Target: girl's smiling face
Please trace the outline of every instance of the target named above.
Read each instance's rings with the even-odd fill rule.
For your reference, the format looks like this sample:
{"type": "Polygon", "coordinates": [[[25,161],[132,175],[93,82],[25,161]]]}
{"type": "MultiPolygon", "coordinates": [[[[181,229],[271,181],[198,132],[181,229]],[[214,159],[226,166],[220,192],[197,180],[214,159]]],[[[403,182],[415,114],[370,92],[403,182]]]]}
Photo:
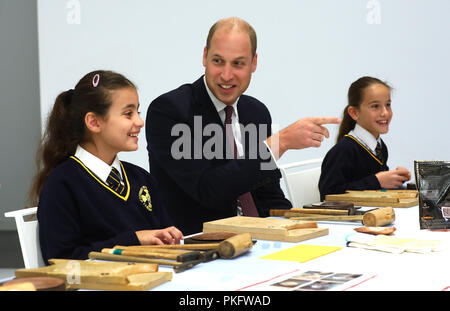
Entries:
{"type": "Polygon", "coordinates": [[[138,135],[144,123],[138,112],[139,102],[137,91],[133,88],[123,88],[117,90],[111,91],[112,104],[106,116],[100,119],[101,129],[98,142],[102,145],[103,153],[114,155],[121,151],[133,151],[138,149],[138,135]]]}
{"type": "Polygon", "coordinates": [[[369,131],[378,140],[379,135],[388,133],[389,129],[389,125],[393,115],[391,107],[390,89],[384,85],[376,83],[378,84],[373,84],[365,88],[363,98],[359,107],[348,106],[348,114],[362,127],[369,131]]]}

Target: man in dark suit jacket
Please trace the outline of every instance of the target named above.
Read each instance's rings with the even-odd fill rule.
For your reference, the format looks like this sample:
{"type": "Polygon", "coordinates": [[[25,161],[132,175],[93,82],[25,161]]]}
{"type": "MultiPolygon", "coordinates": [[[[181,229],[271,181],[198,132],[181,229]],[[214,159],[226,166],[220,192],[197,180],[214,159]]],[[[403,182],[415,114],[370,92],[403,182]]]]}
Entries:
{"type": "Polygon", "coordinates": [[[264,104],[252,97],[243,94],[249,85],[252,73],[256,70],[257,59],[256,48],[256,35],[252,27],[246,22],[236,18],[229,18],[218,21],[210,30],[203,57],[206,74],[192,84],[186,84],[155,99],[150,105],[147,113],[146,130],[150,167],[151,172],[158,182],[169,213],[176,226],[186,235],[202,231],[202,226],[204,222],[238,215],[237,198],[244,193],[250,192],[259,215],[268,217],[270,209],[291,209],[291,204],[284,196],[280,186],[281,175],[274,162],[288,149],[299,149],[312,146],[319,146],[324,136],[328,136],[328,130],[321,125],[331,121],[325,118],[308,118],[300,120],[279,132],[275,139],[272,135],[270,113],[264,104]],[[245,129],[234,133],[238,156],[237,158],[227,156],[226,137],[224,123],[224,108],[228,106],[232,106],[234,110],[232,119],[234,124],[241,124],[245,129]]]}

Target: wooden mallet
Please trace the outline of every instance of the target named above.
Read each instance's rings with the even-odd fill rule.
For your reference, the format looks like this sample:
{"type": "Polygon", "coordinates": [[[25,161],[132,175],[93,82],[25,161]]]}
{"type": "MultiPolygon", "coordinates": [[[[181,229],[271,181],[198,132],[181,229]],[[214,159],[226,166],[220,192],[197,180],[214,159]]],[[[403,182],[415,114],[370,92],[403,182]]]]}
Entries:
{"type": "Polygon", "coordinates": [[[391,207],[383,207],[385,208],[380,208],[369,211],[364,214],[362,222],[367,227],[378,227],[388,225],[394,222],[395,220],[395,213],[393,208],[391,207]]]}
{"type": "Polygon", "coordinates": [[[158,249],[136,250],[132,250],[116,248],[104,248],[101,253],[106,253],[118,255],[123,255],[140,257],[161,259],[174,260],[178,262],[183,262],[195,260],[198,260],[200,256],[200,251],[191,251],[183,253],[171,253],[159,252],[158,249]]]}
{"type": "Polygon", "coordinates": [[[234,258],[250,250],[253,245],[252,238],[250,233],[241,233],[227,239],[219,243],[218,248],[218,252],[221,258],[229,259],[234,258]]]}
{"type": "Polygon", "coordinates": [[[395,218],[395,213],[392,207],[383,207],[368,211],[362,215],[311,215],[305,214],[305,216],[297,217],[292,217],[289,219],[299,220],[322,221],[360,221],[367,227],[378,227],[388,225],[394,222],[395,218]]]}
{"type": "Polygon", "coordinates": [[[204,254],[207,253],[213,254],[216,250],[220,256],[220,257],[229,259],[236,257],[246,252],[253,246],[253,242],[250,233],[241,233],[231,237],[219,243],[186,244],[166,245],[155,245],[125,246],[121,246],[122,249],[128,251],[141,251],[145,250],[146,251],[151,250],[155,252],[162,252],[162,250],[201,250],[207,252],[203,252],[203,257],[208,256],[204,254]]]}
{"type": "Polygon", "coordinates": [[[179,262],[168,260],[149,258],[133,256],[121,255],[108,253],[98,252],[90,252],[88,255],[89,259],[94,259],[112,261],[130,262],[143,263],[152,263],[156,264],[169,266],[173,267],[174,271],[178,273],[186,270],[191,268],[196,265],[202,262],[201,260],[195,260],[183,262],[179,262]]]}
{"type": "Polygon", "coordinates": [[[216,259],[218,253],[221,258],[229,259],[234,258],[248,251],[253,245],[252,239],[250,233],[242,233],[229,238],[219,243],[203,244],[171,245],[160,245],[136,246],[126,247],[117,253],[111,252],[111,249],[105,249],[101,252],[90,252],[88,256],[91,259],[118,261],[145,263],[154,263],[156,264],[172,266],[175,272],[182,272],[200,263],[216,259]],[[196,249],[197,250],[210,250],[200,255],[200,259],[182,262],[137,256],[137,254],[141,255],[150,249],[156,253],[159,249],[182,249],[185,247],[190,250],[196,249]]]}

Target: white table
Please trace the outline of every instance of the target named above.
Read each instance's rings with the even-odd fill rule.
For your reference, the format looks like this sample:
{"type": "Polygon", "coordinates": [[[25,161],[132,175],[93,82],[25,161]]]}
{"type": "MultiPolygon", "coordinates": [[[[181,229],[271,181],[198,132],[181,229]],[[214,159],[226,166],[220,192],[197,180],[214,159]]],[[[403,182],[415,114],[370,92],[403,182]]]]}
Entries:
{"type": "MultiPolygon", "coordinates": [[[[435,291],[450,290],[450,232],[444,232],[425,230],[420,230],[419,223],[418,206],[408,208],[395,208],[396,219],[392,226],[396,227],[395,236],[400,237],[433,240],[439,240],[447,248],[443,251],[424,254],[414,253],[407,253],[395,254],[356,248],[346,247],[346,237],[354,232],[354,228],[362,226],[360,222],[318,222],[319,227],[329,227],[329,234],[324,236],[297,243],[259,240],[250,251],[234,259],[219,259],[198,265],[181,273],[173,273],[172,280],[151,290],[154,291],[226,291],[253,290],[255,284],[263,283],[275,277],[303,271],[331,271],[343,273],[359,273],[365,276],[364,281],[344,290],[351,291],[435,291]],[[261,259],[262,257],[300,244],[332,246],[343,247],[340,250],[303,263],[288,261],[261,259]]],[[[168,267],[160,266],[159,271],[174,271],[168,267]]]]}
{"type": "MultiPolygon", "coordinates": [[[[180,273],[174,273],[172,280],[153,289],[155,291],[232,291],[246,289],[252,289],[252,285],[268,280],[276,276],[295,271],[330,271],[346,273],[360,273],[370,277],[363,282],[346,290],[370,291],[423,290],[439,291],[444,290],[450,290],[450,271],[448,267],[450,260],[450,233],[425,230],[420,230],[419,223],[418,206],[407,208],[395,208],[396,220],[392,225],[397,229],[393,235],[400,237],[433,240],[439,240],[447,248],[443,251],[424,254],[414,253],[407,253],[395,254],[357,248],[346,247],[346,236],[354,232],[354,228],[362,226],[360,222],[319,222],[319,227],[326,227],[330,229],[328,235],[296,243],[258,240],[251,250],[245,254],[231,260],[222,259],[200,264],[190,269],[180,273]],[[260,257],[295,246],[300,244],[332,246],[343,247],[340,250],[303,263],[288,261],[261,259],[260,257]]],[[[172,271],[171,269],[160,266],[160,271],[172,271]]]]}

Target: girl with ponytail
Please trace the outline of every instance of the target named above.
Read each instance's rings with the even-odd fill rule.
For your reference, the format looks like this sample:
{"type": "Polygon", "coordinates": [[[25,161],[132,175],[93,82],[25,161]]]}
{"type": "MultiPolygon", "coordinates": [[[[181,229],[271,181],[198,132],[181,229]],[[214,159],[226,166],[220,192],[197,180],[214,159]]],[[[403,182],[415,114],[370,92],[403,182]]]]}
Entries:
{"type": "Polygon", "coordinates": [[[386,83],[376,78],[365,76],[352,83],[348,92],[348,104],[344,109],[342,121],[339,130],[336,145],[331,148],[323,160],[321,176],[319,182],[319,188],[322,200],[326,199],[324,195],[345,193],[346,190],[371,190],[383,188],[400,188],[403,183],[411,178],[410,172],[405,168],[399,167],[395,170],[389,170],[387,163],[389,150],[379,135],[388,133],[390,123],[392,116],[390,91],[391,87],[386,83]]]}
{"type": "Polygon", "coordinates": [[[75,87],[58,95],[48,119],[46,128],[37,155],[37,164],[38,170],[30,191],[30,198],[38,207],[39,237],[43,257],[46,262],[51,258],[87,259],[89,252],[120,245],[159,244],[177,244],[184,237],[179,230],[172,226],[158,193],[156,182],[148,172],[137,166],[118,159],[117,154],[122,151],[135,151],[138,146],[138,135],[144,124],[138,112],[139,102],[137,91],[133,83],[122,75],[111,71],[98,70],[89,73],[82,78],[75,87]]]}

